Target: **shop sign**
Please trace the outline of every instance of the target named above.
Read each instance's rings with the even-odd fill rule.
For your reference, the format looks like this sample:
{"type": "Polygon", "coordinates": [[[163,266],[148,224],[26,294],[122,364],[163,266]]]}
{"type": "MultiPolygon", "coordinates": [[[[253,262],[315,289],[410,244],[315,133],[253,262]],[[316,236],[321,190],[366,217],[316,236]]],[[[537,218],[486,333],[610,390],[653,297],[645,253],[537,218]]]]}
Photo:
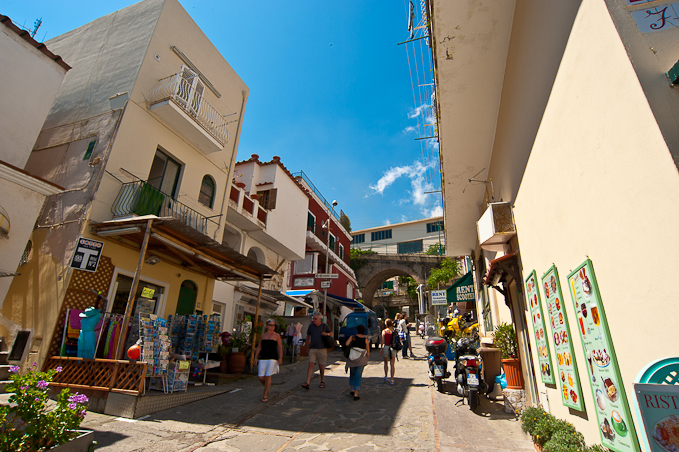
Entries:
{"type": "MultiPolygon", "coordinates": [[[[679,427],[679,386],[667,384],[642,384],[638,383],[634,385],[640,413],[646,432],[646,439],[650,447],[650,452],[665,452],[669,450],[673,450],[671,446],[677,446],[679,427]]],[[[617,431],[624,431],[629,428],[623,421],[612,426],[617,431]]]]}
{"type": "Polygon", "coordinates": [[[600,293],[593,269],[592,261],[588,259],[568,275],[568,283],[578,322],[576,326],[580,336],[584,354],[587,360],[587,370],[593,398],[595,404],[599,430],[603,446],[615,451],[639,451],[639,445],[622,380],[600,293]]]}
{"type": "Polygon", "coordinates": [[[579,410],[584,412],[584,404],[582,394],[582,388],[572,340],[567,312],[565,308],[557,267],[553,266],[543,275],[541,280],[547,303],[552,333],[550,337],[554,344],[557,366],[557,385],[560,390],[563,405],[579,410]]]}
{"type": "Polygon", "coordinates": [[[78,240],[75,251],[70,264],[70,268],[73,268],[92,272],[96,272],[104,243],[102,242],[81,237],[78,240]]]}
{"type": "Polygon", "coordinates": [[[446,290],[433,290],[431,291],[430,291],[432,302],[432,306],[443,305],[444,307],[447,303],[447,294],[446,290]]]}
{"type": "Polygon", "coordinates": [[[534,269],[525,281],[526,287],[526,293],[528,297],[530,305],[530,312],[533,323],[533,329],[536,342],[537,350],[542,382],[546,384],[555,384],[554,373],[554,369],[552,365],[551,352],[547,339],[549,336],[545,324],[545,319],[539,292],[536,282],[537,282],[537,277],[534,269]]]}
{"type": "Polygon", "coordinates": [[[141,297],[148,298],[153,298],[155,291],[153,288],[146,287],[142,289],[141,297]]]}
{"type": "Polygon", "coordinates": [[[303,278],[298,278],[294,279],[293,283],[293,287],[305,287],[314,286],[316,280],[312,277],[305,277],[303,278]]]}

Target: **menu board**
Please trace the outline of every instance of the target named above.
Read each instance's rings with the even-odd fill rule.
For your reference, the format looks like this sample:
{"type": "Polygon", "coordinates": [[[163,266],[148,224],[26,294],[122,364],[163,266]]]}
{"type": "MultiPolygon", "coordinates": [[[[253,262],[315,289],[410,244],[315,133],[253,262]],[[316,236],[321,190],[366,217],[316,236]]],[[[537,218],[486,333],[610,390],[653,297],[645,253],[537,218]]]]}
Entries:
{"type": "Polygon", "coordinates": [[[567,313],[565,309],[560,281],[556,267],[552,266],[542,277],[542,284],[545,293],[552,330],[551,338],[554,342],[554,348],[557,360],[557,378],[563,405],[582,411],[584,410],[581,385],[572,340],[567,313]]]}
{"type": "MultiPolygon", "coordinates": [[[[634,385],[640,413],[645,429],[646,439],[652,452],[665,452],[677,446],[679,426],[679,386],[670,384],[641,384],[637,383],[634,385]]],[[[627,429],[626,424],[613,424],[615,429],[627,429]]]]}
{"type": "Polygon", "coordinates": [[[549,334],[546,330],[543,310],[539,292],[536,285],[537,277],[534,269],[525,281],[526,287],[526,292],[529,300],[531,316],[533,321],[533,329],[537,347],[542,382],[548,384],[555,384],[550,348],[547,341],[549,334]]]}
{"type": "Polygon", "coordinates": [[[584,354],[587,359],[587,369],[597,416],[602,445],[614,451],[639,451],[639,444],[625,391],[623,385],[599,290],[594,273],[592,261],[588,259],[568,276],[569,288],[578,320],[577,328],[580,336],[584,354]]]}

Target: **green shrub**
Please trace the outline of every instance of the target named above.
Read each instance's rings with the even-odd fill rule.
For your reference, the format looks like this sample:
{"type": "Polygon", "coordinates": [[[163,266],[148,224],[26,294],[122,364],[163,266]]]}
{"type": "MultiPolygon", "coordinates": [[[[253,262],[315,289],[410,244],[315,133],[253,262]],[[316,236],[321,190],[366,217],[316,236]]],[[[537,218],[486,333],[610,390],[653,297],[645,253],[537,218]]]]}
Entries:
{"type": "Polygon", "coordinates": [[[552,437],[545,443],[544,442],[543,452],[568,452],[583,451],[586,447],[583,435],[577,431],[573,425],[563,420],[556,419],[552,437]]]}
{"type": "Polygon", "coordinates": [[[609,452],[609,449],[599,445],[586,446],[583,435],[576,430],[574,426],[564,420],[558,419],[549,413],[545,412],[542,408],[534,407],[530,407],[523,410],[520,418],[523,430],[526,434],[530,435],[535,443],[543,446],[543,452],[609,452]]]}

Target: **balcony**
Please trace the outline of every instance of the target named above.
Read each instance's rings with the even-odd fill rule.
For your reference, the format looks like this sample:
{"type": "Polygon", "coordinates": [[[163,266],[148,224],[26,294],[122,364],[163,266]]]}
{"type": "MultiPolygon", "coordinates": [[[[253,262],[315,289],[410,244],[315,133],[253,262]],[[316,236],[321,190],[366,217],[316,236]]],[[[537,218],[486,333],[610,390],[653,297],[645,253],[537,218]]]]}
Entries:
{"type": "Polygon", "coordinates": [[[123,184],[111,208],[114,218],[133,215],[139,216],[148,215],[155,215],[159,217],[172,217],[203,234],[209,236],[208,221],[218,227],[219,223],[207,217],[166,195],[144,181],[136,181],[123,184]]]}
{"type": "Polygon", "coordinates": [[[160,119],[198,148],[205,154],[221,151],[229,140],[228,123],[222,115],[204,99],[202,89],[192,85],[191,82],[178,73],[159,80],[159,85],[148,94],[149,109],[161,118],[160,119]]]}
{"type": "Polygon", "coordinates": [[[246,231],[260,231],[266,229],[267,223],[268,211],[259,205],[258,200],[252,198],[246,194],[244,190],[232,184],[229,195],[229,213],[226,218],[233,224],[246,231]]]}

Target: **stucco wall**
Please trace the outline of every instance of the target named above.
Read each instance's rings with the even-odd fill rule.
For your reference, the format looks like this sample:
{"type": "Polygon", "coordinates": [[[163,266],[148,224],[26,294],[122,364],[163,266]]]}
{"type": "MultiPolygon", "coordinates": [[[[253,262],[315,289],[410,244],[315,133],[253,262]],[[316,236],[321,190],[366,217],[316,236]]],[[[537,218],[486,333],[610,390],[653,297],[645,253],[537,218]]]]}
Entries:
{"type": "MultiPolygon", "coordinates": [[[[673,286],[663,281],[679,267],[677,243],[672,237],[679,218],[679,179],[675,165],[609,14],[604,2],[586,1],[580,8],[515,201],[515,215],[524,274],[535,268],[539,276],[554,263],[559,270],[562,286],[567,292],[566,275],[588,257],[592,259],[627,395],[630,400],[634,398],[632,384],[636,375],[647,363],[662,357],[676,355],[676,343],[679,337],[674,315],[679,307],[673,286]]],[[[547,387],[551,410],[557,417],[566,418],[584,433],[588,442],[600,442],[595,416],[595,407],[589,387],[583,351],[577,344],[574,348],[578,363],[588,421],[573,415],[561,405],[558,391],[547,387]]],[[[565,304],[572,326],[576,318],[569,295],[565,304]]]]}
{"type": "Polygon", "coordinates": [[[4,25],[0,25],[0,53],[4,62],[0,67],[0,83],[3,87],[3,94],[0,98],[0,114],[3,118],[0,122],[0,159],[17,167],[23,169],[35,141],[64,77],[66,70],[48,58],[48,57],[4,25]]]}

